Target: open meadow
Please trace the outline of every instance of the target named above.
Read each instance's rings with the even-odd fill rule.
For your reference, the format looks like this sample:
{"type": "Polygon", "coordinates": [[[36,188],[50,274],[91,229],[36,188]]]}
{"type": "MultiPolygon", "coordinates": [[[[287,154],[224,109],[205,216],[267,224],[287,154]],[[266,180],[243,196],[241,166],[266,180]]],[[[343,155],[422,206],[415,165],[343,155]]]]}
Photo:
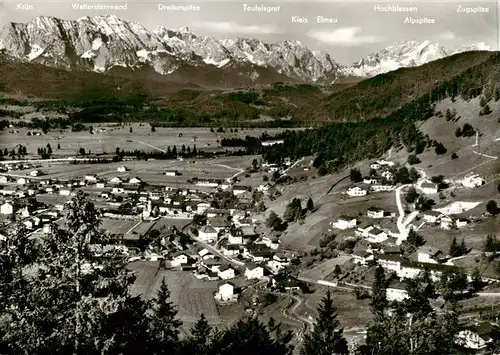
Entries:
{"type": "MultiPolygon", "coordinates": [[[[356,299],[354,292],[334,290],[330,288],[334,305],[337,308],[338,318],[342,327],[346,330],[354,328],[364,327],[371,320],[372,316],[369,307],[369,299],[360,300],[356,299]]],[[[305,317],[311,317],[316,320],[317,314],[317,308],[329,287],[323,286],[315,286],[315,289],[313,293],[304,294],[304,300],[298,308],[297,306],[297,313],[305,317]]]]}
{"type": "Polygon", "coordinates": [[[325,280],[329,275],[333,273],[337,265],[342,266],[351,259],[350,256],[342,255],[335,258],[329,259],[324,260],[317,264],[312,267],[307,268],[303,268],[300,272],[299,276],[305,278],[315,280],[325,280]]]}
{"type": "Polygon", "coordinates": [[[177,306],[179,319],[184,323],[194,324],[202,313],[206,316],[207,320],[210,324],[221,324],[221,320],[214,296],[217,290],[217,282],[213,281],[202,281],[195,278],[191,273],[187,272],[165,270],[161,270],[158,274],[152,287],[154,293],[158,290],[164,278],[167,282],[171,295],[171,300],[177,306]]]}
{"type": "Polygon", "coordinates": [[[133,232],[141,223],[141,220],[128,220],[118,219],[102,218],[101,228],[111,234],[115,234],[122,235],[133,232]]]}
{"type": "MultiPolygon", "coordinates": [[[[226,157],[202,160],[150,160],[146,161],[142,160],[132,160],[114,163],[94,164],[71,164],[68,162],[41,162],[38,169],[43,175],[34,179],[42,179],[47,178],[67,180],[74,179],[81,179],[88,175],[96,175],[101,178],[110,179],[114,177],[118,177],[125,181],[133,177],[137,177],[146,183],[156,185],[170,185],[177,186],[188,183],[188,181],[194,178],[203,179],[213,179],[224,180],[235,176],[241,173],[242,169],[250,166],[254,156],[231,157],[226,157]],[[176,170],[181,174],[177,176],[167,176],[164,174],[166,170],[176,170]],[[118,172],[117,169],[124,165],[128,170],[125,172],[118,172]]],[[[6,174],[13,176],[28,176],[31,170],[24,170],[6,174]]]]}
{"type": "Polygon", "coordinates": [[[81,147],[93,154],[100,154],[105,153],[114,154],[118,146],[122,150],[166,151],[168,147],[172,148],[176,146],[179,151],[183,144],[192,148],[196,145],[196,149],[211,152],[223,150],[231,150],[235,148],[221,147],[219,142],[223,139],[243,138],[247,136],[258,137],[266,131],[270,136],[283,132],[283,129],[240,129],[236,132],[230,132],[230,128],[226,128],[226,132],[211,132],[209,128],[167,128],[157,127],[153,133],[150,124],[136,124],[127,125],[107,124],[93,124],[93,134],[87,131],[75,132],[68,130],[59,131],[53,130],[45,134],[28,136],[27,133],[35,130],[22,128],[18,129],[19,134],[6,131],[0,133],[0,148],[15,149],[20,145],[26,146],[29,155],[36,156],[38,148],[42,148],[50,144],[53,150],[54,157],[75,156],[81,147]]]}

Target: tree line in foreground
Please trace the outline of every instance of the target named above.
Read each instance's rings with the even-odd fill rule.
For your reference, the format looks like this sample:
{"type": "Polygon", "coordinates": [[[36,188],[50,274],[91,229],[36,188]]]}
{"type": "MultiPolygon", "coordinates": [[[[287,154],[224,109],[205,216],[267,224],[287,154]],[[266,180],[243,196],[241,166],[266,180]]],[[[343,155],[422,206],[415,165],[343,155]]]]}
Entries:
{"type": "Polygon", "coordinates": [[[369,325],[366,345],[349,348],[339,321],[331,292],[327,292],[317,308],[318,315],[313,328],[308,331],[298,345],[292,346],[293,335],[272,319],[266,324],[254,316],[245,317],[227,328],[212,327],[202,314],[187,336],[181,337],[181,325],[165,279],[152,299],[146,300],[129,292],[135,278],[132,272],[126,268],[127,258],[122,252],[103,248],[112,241],[100,228],[99,212],[84,194],[80,193],[68,203],[64,226],[53,225],[47,235],[39,239],[31,238],[25,228],[20,225],[17,230],[1,242],[0,257],[0,354],[205,354],[209,355],[239,354],[267,354],[278,355],[299,352],[303,355],[360,354],[398,355],[411,354],[460,354],[453,339],[458,329],[458,313],[452,296],[442,312],[437,314],[429,304],[432,282],[427,273],[407,284],[410,299],[391,305],[386,296],[387,281],[382,268],[377,268],[371,306],[374,320],[369,325]]]}

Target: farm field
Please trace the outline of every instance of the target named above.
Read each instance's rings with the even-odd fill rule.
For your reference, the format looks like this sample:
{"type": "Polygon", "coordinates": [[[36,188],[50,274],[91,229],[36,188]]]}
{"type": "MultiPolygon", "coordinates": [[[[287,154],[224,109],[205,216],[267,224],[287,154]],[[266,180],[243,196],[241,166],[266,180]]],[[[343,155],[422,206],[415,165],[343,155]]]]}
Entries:
{"type": "MultiPolygon", "coordinates": [[[[200,179],[218,179],[223,180],[232,177],[241,172],[242,169],[250,166],[254,156],[244,156],[240,157],[229,157],[201,160],[190,161],[168,160],[133,160],[114,163],[102,164],[85,164],[53,163],[42,162],[39,169],[44,175],[37,179],[47,178],[58,179],[81,179],[86,175],[96,175],[102,178],[106,178],[119,177],[125,181],[133,177],[138,177],[145,182],[151,184],[178,186],[180,184],[186,184],[188,180],[196,177],[200,179]],[[166,170],[178,170],[182,175],[176,177],[163,175],[166,170]],[[116,171],[119,166],[125,166],[129,169],[126,173],[116,171]]],[[[23,171],[16,171],[11,174],[5,175],[20,176],[27,176],[31,170],[25,170],[23,171]]]]}
{"type": "Polygon", "coordinates": [[[166,280],[171,294],[171,299],[173,303],[177,305],[179,319],[185,323],[194,323],[202,313],[206,316],[207,320],[210,324],[220,324],[221,321],[216,303],[214,299],[214,295],[217,290],[217,282],[204,281],[198,280],[190,273],[177,271],[161,270],[155,279],[152,288],[154,295],[161,285],[162,278],[166,280]]]}
{"type": "Polygon", "coordinates": [[[156,276],[160,269],[160,261],[137,261],[129,264],[127,266],[128,269],[134,271],[136,275],[136,279],[134,283],[131,287],[131,294],[134,296],[142,295],[145,299],[149,299],[154,296],[152,288],[154,284],[156,276]]]}
{"type": "Polygon", "coordinates": [[[160,267],[160,262],[149,262],[142,261],[130,263],[127,267],[136,273],[137,278],[132,286],[131,291],[132,295],[140,295],[146,299],[151,299],[155,297],[163,279],[167,281],[168,287],[171,293],[171,300],[178,310],[178,318],[183,322],[182,331],[184,334],[188,334],[190,329],[202,313],[206,316],[207,320],[211,325],[222,326],[227,326],[235,322],[243,316],[244,312],[244,306],[240,301],[236,304],[224,306],[217,305],[213,297],[217,289],[217,282],[206,282],[198,280],[188,272],[172,271],[164,269],[160,267]]]}
{"type": "MultiPolygon", "coordinates": [[[[28,129],[18,129],[19,133],[9,133],[5,132],[0,134],[1,148],[13,149],[19,144],[26,146],[29,154],[36,154],[38,148],[45,147],[49,143],[53,150],[54,157],[74,156],[81,147],[94,154],[107,153],[114,154],[117,147],[124,150],[143,150],[147,151],[162,150],[175,146],[180,149],[182,145],[193,147],[195,145],[198,150],[213,151],[221,150],[220,145],[217,140],[233,138],[244,138],[248,136],[258,137],[266,131],[270,136],[283,132],[283,129],[240,129],[236,132],[231,133],[228,128],[226,133],[220,132],[210,132],[210,128],[167,128],[157,127],[153,133],[149,124],[133,124],[120,126],[103,124],[93,124],[94,135],[86,131],[78,132],[62,131],[50,131],[46,134],[38,136],[27,136],[28,129]],[[56,149],[59,143],[61,149],[56,149]]],[[[222,148],[222,150],[232,150],[229,148],[222,148]]]]}
{"type": "Polygon", "coordinates": [[[141,220],[126,220],[118,219],[102,218],[101,228],[107,231],[111,234],[116,234],[120,235],[125,234],[129,231],[133,231],[141,224],[141,220]]]}
{"type": "Polygon", "coordinates": [[[64,204],[71,197],[54,194],[40,194],[36,196],[36,200],[47,205],[52,206],[59,204],[64,204]]]}
{"type": "Polygon", "coordinates": [[[426,241],[426,245],[428,245],[439,249],[446,253],[448,252],[453,236],[455,236],[460,243],[463,238],[467,245],[467,247],[479,252],[482,251],[483,244],[485,239],[488,234],[498,234],[499,217],[495,217],[493,218],[489,218],[455,230],[445,230],[434,226],[428,227],[425,225],[419,230],[426,241]]]}
{"type": "MultiPolygon", "coordinates": [[[[333,290],[331,288],[332,297],[334,306],[337,308],[338,318],[342,327],[346,330],[350,328],[364,327],[371,320],[372,316],[369,307],[370,299],[357,300],[354,292],[349,292],[333,290]]],[[[314,292],[309,294],[304,294],[304,302],[297,309],[297,313],[301,314],[304,317],[312,316],[315,320],[317,313],[316,309],[321,300],[325,295],[328,288],[324,286],[316,286],[314,292]]]]}
{"type": "MultiPolygon", "coordinates": [[[[458,158],[453,160],[448,156],[433,160],[432,163],[426,166],[425,162],[420,164],[416,165],[417,168],[421,167],[428,176],[442,175],[449,179],[457,180],[462,178],[466,175],[472,173],[478,173],[486,176],[498,173],[499,168],[496,164],[496,160],[473,153],[474,148],[470,148],[462,153],[458,153],[458,158]]],[[[493,156],[497,156],[500,155],[500,142],[498,142],[498,149],[481,149],[481,153],[493,156]]]]}
{"type": "Polygon", "coordinates": [[[300,277],[308,278],[313,280],[317,280],[326,279],[328,275],[330,275],[334,271],[336,264],[341,266],[352,258],[349,256],[338,256],[340,257],[325,260],[321,262],[313,267],[308,269],[301,270],[300,277]]]}
{"type": "MultiPolygon", "coordinates": [[[[369,207],[374,206],[387,209],[389,211],[395,210],[395,204],[394,193],[390,192],[383,192],[370,194],[364,197],[354,198],[342,198],[340,187],[336,187],[331,193],[317,200],[313,199],[318,210],[313,214],[306,217],[303,223],[298,223],[292,224],[282,238],[285,247],[290,249],[307,250],[318,246],[320,240],[323,234],[331,230],[340,235],[345,234],[352,234],[348,231],[340,231],[331,229],[330,222],[335,221],[340,215],[350,215],[356,217],[361,213],[365,213],[369,207]]],[[[286,206],[287,201],[283,204],[286,206]]]]}

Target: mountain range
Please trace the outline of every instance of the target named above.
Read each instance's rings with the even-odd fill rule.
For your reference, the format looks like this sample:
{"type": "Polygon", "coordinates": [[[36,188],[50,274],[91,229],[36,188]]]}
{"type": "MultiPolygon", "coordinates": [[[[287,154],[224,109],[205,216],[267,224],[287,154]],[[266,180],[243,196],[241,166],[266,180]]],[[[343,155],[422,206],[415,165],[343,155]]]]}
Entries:
{"type": "Polygon", "coordinates": [[[7,23],[0,32],[0,51],[14,61],[36,63],[57,68],[88,70],[103,73],[120,67],[135,70],[149,68],[162,75],[185,75],[191,73],[210,72],[209,77],[214,78],[234,73],[251,83],[258,83],[277,80],[325,84],[331,84],[348,77],[370,77],[405,67],[415,67],[457,53],[476,50],[491,50],[487,44],[479,43],[453,50],[445,48],[437,43],[412,41],[397,42],[348,66],[339,65],[329,53],[309,49],[302,42],[292,40],[279,43],[266,43],[258,39],[244,38],[218,40],[211,37],[195,35],[186,27],[174,31],[161,26],[152,31],[137,23],[124,21],[113,15],[86,17],[71,21],[45,16],[38,17],[27,23],[7,23]]]}

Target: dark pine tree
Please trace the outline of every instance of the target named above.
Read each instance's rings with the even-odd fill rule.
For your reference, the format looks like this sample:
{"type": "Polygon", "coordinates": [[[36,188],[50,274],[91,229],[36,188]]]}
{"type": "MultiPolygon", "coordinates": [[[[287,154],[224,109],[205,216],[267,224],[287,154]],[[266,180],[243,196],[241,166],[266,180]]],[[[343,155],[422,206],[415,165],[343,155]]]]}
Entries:
{"type": "Polygon", "coordinates": [[[191,330],[190,336],[185,340],[183,345],[182,354],[189,355],[208,354],[211,345],[212,333],[212,327],[208,323],[204,314],[202,313],[200,317],[195,324],[191,330]]]}
{"type": "Polygon", "coordinates": [[[375,270],[374,280],[372,288],[372,296],[370,304],[373,314],[376,315],[383,313],[386,308],[388,304],[386,293],[387,284],[385,276],[385,272],[383,268],[379,265],[375,270]]]}
{"type": "Polygon", "coordinates": [[[151,321],[153,342],[156,349],[155,354],[175,354],[177,350],[178,339],[180,330],[179,329],[182,324],[177,318],[177,311],[170,299],[170,293],[165,279],[163,279],[155,299],[152,301],[152,312],[151,321]]]}
{"type": "Polygon", "coordinates": [[[314,208],[314,203],[311,197],[307,200],[306,206],[307,210],[312,211],[314,208]]]}
{"type": "Polygon", "coordinates": [[[350,174],[350,180],[353,182],[358,183],[356,182],[361,182],[363,178],[362,179],[362,175],[359,169],[351,169],[350,174]]]}
{"type": "Polygon", "coordinates": [[[346,340],[343,336],[343,331],[337,318],[337,312],[332,300],[330,291],[328,290],[320,305],[318,307],[318,318],[314,326],[313,330],[304,335],[303,347],[301,350],[301,355],[339,355],[348,354],[348,345],[346,340]]]}

